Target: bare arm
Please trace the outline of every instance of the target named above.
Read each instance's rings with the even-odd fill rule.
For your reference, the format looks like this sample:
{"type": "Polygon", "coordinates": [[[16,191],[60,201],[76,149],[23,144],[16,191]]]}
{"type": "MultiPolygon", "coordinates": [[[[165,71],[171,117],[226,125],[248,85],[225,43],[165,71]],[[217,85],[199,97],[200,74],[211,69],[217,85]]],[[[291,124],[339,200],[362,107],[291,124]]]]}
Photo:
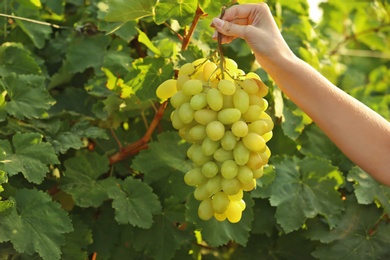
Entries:
{"type": "Polygon", "coordinates": [[[225,22],[214,19],[213,26],[224,35],[223,42],[229,42],[237,37],[245,39],[254,52],[257,59],[261,65],[274,80],[283,92],[309,116],[340,149],[344,154],[365,171],[384,184],[390,186],[390,123],[378,114],[334,85],[309,65],[295,56],[291,51],[281,35],[266,4],[255,4],[251,5],[235,6],[227,10],[224,18],[225,22]]]}

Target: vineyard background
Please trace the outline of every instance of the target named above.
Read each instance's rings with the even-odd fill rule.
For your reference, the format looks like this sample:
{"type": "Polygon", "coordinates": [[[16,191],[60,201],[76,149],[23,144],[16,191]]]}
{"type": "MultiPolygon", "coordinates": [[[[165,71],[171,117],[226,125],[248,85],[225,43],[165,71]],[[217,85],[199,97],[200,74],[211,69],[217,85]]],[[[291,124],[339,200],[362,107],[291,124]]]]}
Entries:
{"type": "MultiPolygon", "coordinates": [[[[211,19],[219,15],[222,6],[232,4],[227,0],[216,1],[130,0],[2,0],[0,7],[0,259],[309,259],[390,259],[390,188],[379,184],[345,157],[303,112],[286,97],[255,61],[251,51],[242,39],[223,46],[225,56],[234,59],[242,70],[256,72],[269,88],[267,113],[271,115],[275,123],[274,136],[268,144],[272,152],[270,162],[255,190],[245,195],[247,207],[239,224],[203,220],[197,218],[197,203],[192,195],[193,189],[184,184],[183,176],[192,166],[186,155],[189,144],[184,143],[170,124],[169,115],[173,107],[156,99],[155,91],[160,83],[176,76],[175,71],[183,64],[211,54],[218,46],[212,39],[211,19]]],[[[390,4],[389,0],[349,1],[330,0],[319,5],[324,14],[318,23],[309,19],[309,7],[306,0],[269,0],[268,4],[286,40],[294,52],[338,86],[390,120],[390,4]]],[[[258,1],[239,0],[239,4],[258,1]]]]}

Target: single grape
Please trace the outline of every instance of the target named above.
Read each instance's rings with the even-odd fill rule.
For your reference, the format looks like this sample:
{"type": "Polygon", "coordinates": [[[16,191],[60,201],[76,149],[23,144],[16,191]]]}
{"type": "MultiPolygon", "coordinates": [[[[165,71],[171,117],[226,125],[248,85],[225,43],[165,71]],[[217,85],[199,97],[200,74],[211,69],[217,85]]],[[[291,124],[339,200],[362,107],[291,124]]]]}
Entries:
{"type": "Polygon", "coordinates": [[[200,167],[196,167],[188,171],[184,176],[184,181],[187,185],[192,186],[196,186],[201,184],[206,183],[207,179],[203,174],[201,169],[200,167]]]}
{"type": "Polygon", "coordinates": [[[240,110],[242,112],[240,113],[245,113],[249,107],[249,96],[247,92],[241,89],[237,89],[233,96],[233,101],[234,107],[240,110]]]}
{"type": "Polygon", "coordinates": [[[219,191],[221,192],[217,192],[212,198],[212,205],[215,213],[221,214],[225,212],[228,208],[230,204],[230,201],[228,196],[225,192],[219,191]]]}
{"type": "Polygon", "coordinates": [[[245,113],[242,114],[242,117],[248,122],[252,122],[258,119],[259,119],[260,115],[261,115],[262,111],[261,107],[260,107],[256,105],[252,105],[250,106],[249,106],[245,113]]]}
{"type": "Polygon", "coordinates": [[[170,102],[173,107],[177,109],[180,106],[185,103],[186,103],[190,102],[191,98],[192,97],[187,95],[182,91],[178,91],[170,98],[170,102]]]}
{"type": "Polygon", "coordinates": [[[252,181],[254,177],[252,171],[248,166],[242,165],[243,166],[239,166],[238,171],[237,178],[241,183],[246,184],[252,181]]]}
{"type": "Polygon", "coordinates": [[[223,178],[221,182],[221,185],[222,189],[226,194],[231,195],[237,194],[241,188],[241,184],[242,185],[238,179],[236,178],[229,179],[225,179],[223,178]]]}
{"type": "Polygon", "coordinates": [[[203,141],[202,144],[202,151],[204,155],[209,156],[213,155],[216,150],[220,147],[220,142],[218,141],[214,141],[210,139],[210,138],[206,136],[203,141]]]}
{"type": "Polygon", "coordinates": [[[194,191],[194,198],[199,201],[205,200],[209,198],[211,195],[207,188],[207,182],[196,187],[194,191]]]}
{"type": "Polygon", "coordinates": [[[194,73],[195,69],[195,66],[191,63],[187,63],[183,65],[182,65],[179,70],[178,73],[179,76],[184,75],[189,75],[193,73],[194,73]]]}
{"type": "Polygon", "coordinates": [[[212,121],[218,120],[217,119],[217,114],[219,114],[215,111],[207,109],[201,109],[194,112],[194,118],[197,123],[204,125],[206,125],[212,121]]]}
{"type": "Polygon", "coordinates": [[[241,189],[244,191],[252,191],[256,186],[256,179],[254,179],[250,182],[245,184],[241,184],[241,189]]]}
{"type": "Polygon", "coordinates": [[[258,87],[256,83],[253,79],[249,78],[247,78],[240,84],[244,91],[245,90],[249,95],[253,95],[257,93],[258,93],[258,87]]]}
{"type": "Polygon", "coordinates": [[[208,90],[206,94],[206,96],[207,102],[211,109],[215,111],[218,111],[222,109],[223,105],[223,94],[217,89],[213,88],[209,90],[208,90]]]}
{"type": "Polygon", "coordinates": [[[203,140],[206,136],[206,127],[203,125],[196,125],[190,129],[189,132],[190,137],[194,140],[197,141],[203,140]]]}
{"type": "Polygon", "coordinates": [[[220,142],[222,147],[226,150],[233,150],[235,147],[237,143],[237,137],[231,132],[233,131],[226,131],[220,142]]]}
{"type": "Polygon", "coordinates": [[[235,93],[236,89],[236,85],[231,81],[227,79],[223,79],[219,81],[218,87],[219,91],[224,95],[233,95],[235,93]]]}
{"type": "Polygon", "coordinates": [[[174,79],[169,79],[160,84],[156,90],[156,94],[162,101],[171,97],[177,92],[176,83],[177,81],[174,79]]]}
{"type": "Polygon", "coordinates": [[[262,167],[265,163],[264,163],[262,158],[261,157],[258,153],[253,153],[253,151],[250,155],[248,162],[246,165],[253,170],[256,170],[262,167]]]}
{"type": "Polygon", "coordinates": [[[218,112],[218,116],[217,117],[220,122],[226,125],[235,123],[236,122],[240,119],[241,115],[241,111],[235,108],[224,108],[218,112]]]}
{"type": "Polygon", "coordinates": [[[229,222],[234,223],[235,223],[239,222],[242,216],[242,212],[240,204],[236,201],[232,201],[229,205],[229,206],[225,213],[227,218],[229,222]]]}
{"type": "Polygon", "coordinates": [[[269,132],[269,127],[266,120],[262,119],[257,119],[259,120],[254,121],[248,125],[249,131],[252,132],[253,132],[259,135],[263,135],[268,132],[269,132]]]}
{"type": "Polygon", "coordinates": [[[209,138],[214,141],[218,141],[219,140],[223,137],[225,132],[225,128],[223,124],[221,122],[217,121],[213,121],[209,123],[208,123],[206,127],[206,133],[209,138]]]}
{"type": "Polygon", "coordinates": [[[189,103],[183,103],[177,110],[178,116],[181,121],[183,124],[187,124],[191,123],[194,118],[194,111],[191,107],[189,103]]]}
{"type": "Polygon", "coordinates": [[[205,64],[203,70],[203,77],[204,81],[206,81],[213,80],[216,76],[215,72],[217,68],[217,66],[216,64],[212,62],[209,62],[205,64]]]}
{"type": "Polygon", "coordinates": [[[248,162],[250,154],[250,150],[240,141],[238,141],[233,151],[233,156],[236,163],[236,164],[240,165],[244,165],[248,162]]]}
{"type": "Polygon", "coordinates": [[[238,166],[234,160],[227,160],[223,162],[221,166],[221,174],[223,178],[227,179],[231,179],[235,177],[237,177],[236,176],[238,172],[238,166]]]}
{"type": "Polygon", "coordinates": [[[264,172],[263,167],[259,167],[261,168],[252,171],[253,173],[253,178],[256,179],[261,178],[263,176],[264,172]]]}
{"type": "Polygon", "coordinates": [[[222,176],[219,174],[209,179],[208,180],[206,184],[207,189],[210,195],[216,194],[218,192],[222,189],[221,183],[222,181],[222,176]]]}
{"type": "Polygon", "coordinates": [[[245,122],[241,121],[236,121],[238,122],[233,123],[231,127],[231,130],[233,134],[237,137],[245,137],[248,133],[248,126],[245,122]]]}
{"type": "Polygon", "coordinates": [[[201,170],[203,175],[208,178],[211,178],[217,175],[219,171],[219,168],[217,164],[213,161],[209,161],[202,165],[202,166],[201,170]]]}
{"type": "Polygon", "coordinates": [[[202,81],[195,79],[191,79],[187,81],[183,84],[183,85],[181,89],[185,95],[191,96],[202,92],[203,88],[202,81]]]}
{"type": "Polygon", "coordinates": [[[251,151],[256,152],[260,152],[264,150],[266,145],[263,137],[255,133],[250,132],[245,136],[242,139],[243,144],[251,151]]]}
{"type": "Polygon", "coordinates": [[[214,216],[216,220],[221,222],[225,220],[226,218],[226,214],[224,213],[220,214],[216,213],[214,213],[214,216]]]}
{"type": "Polygon", "coordinates": [[[225,149],[220,147],[214,152],[213,157],[216,161],[220,162],[224,162],[224,161],[233,159],[233,152],[229,150],[225,150],[225,149]]]}
{"type": "Polygon", "coordinates": [[[186,82],[191,79],[191,77],[187,75],[179,75],[177,79],[177,83],[176,86],[178,91],[181,91],[182,87],[184,84],[186,82]]]}
{"type": "Polygon", "coordinates": [[[238,193],[231,195],[229,195],[230,202],[231,201],[238,201],[242,199],[243,197],[243,191],[241,188],[238,192],[238,193]]]}
{"type": "Polygon", "coordinates": [[[200,219],[205,220],[205,221],[210,219],[214,216],[214,212],[213,208],[212,201],[211,199],[206,199],[200,202],[198,209],[198,215],[200,219]]]}
{"type": "Polygon", "coordinates": [[[199,110],[206,107],[207,105],[206,94],[204,93],[200,93],[193,95],[190,101],[190,105],[193,110],[199,110]]]}

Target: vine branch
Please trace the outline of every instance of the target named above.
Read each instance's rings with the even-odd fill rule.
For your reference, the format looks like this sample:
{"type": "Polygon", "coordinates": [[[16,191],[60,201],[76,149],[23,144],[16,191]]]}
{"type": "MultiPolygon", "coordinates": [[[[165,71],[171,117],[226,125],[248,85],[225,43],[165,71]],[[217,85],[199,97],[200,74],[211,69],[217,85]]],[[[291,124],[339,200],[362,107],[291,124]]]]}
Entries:
{"type": "Polygon", "coordinates": [[[390,27],[390,23],[386,23],[379,26],[367,29],[357,33],[352,34],[345,36],[343,40],[338,43],[329,53],[331,56],[334,55],[339,52],[340,48],[344,45],[353,40],[355,40],[360,37],[368,34],[375,33],[376,33],[383,29],[387,27],[390,27]]]}
{"type": "Polygon", "coordinates": [[[187,34],[184,36],[182,44],[182,50],[186,50],[187,49],[195,29],[198,23],[200,18],[205,15],[205,14],[199,6],[198,6],[196,11],[195,16],[192,23],[190,28],[187,34]]]}

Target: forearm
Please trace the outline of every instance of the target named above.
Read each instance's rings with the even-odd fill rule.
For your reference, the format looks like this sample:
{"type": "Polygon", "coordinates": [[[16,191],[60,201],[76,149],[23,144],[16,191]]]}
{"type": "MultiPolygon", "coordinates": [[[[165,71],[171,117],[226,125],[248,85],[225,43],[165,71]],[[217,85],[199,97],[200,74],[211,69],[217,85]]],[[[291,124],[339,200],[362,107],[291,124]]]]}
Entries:
{"type": "Polygon", "coordinates": [[[335,86],[310,66],[297,58],[293,54],[271,60],[266,60],[260,61],[267,71],[284,93],[308,115],[340,149],[340,150],[360,167],[379,181],[390,186],[390,123],[375,112],[363,104],[335,86]]]}

